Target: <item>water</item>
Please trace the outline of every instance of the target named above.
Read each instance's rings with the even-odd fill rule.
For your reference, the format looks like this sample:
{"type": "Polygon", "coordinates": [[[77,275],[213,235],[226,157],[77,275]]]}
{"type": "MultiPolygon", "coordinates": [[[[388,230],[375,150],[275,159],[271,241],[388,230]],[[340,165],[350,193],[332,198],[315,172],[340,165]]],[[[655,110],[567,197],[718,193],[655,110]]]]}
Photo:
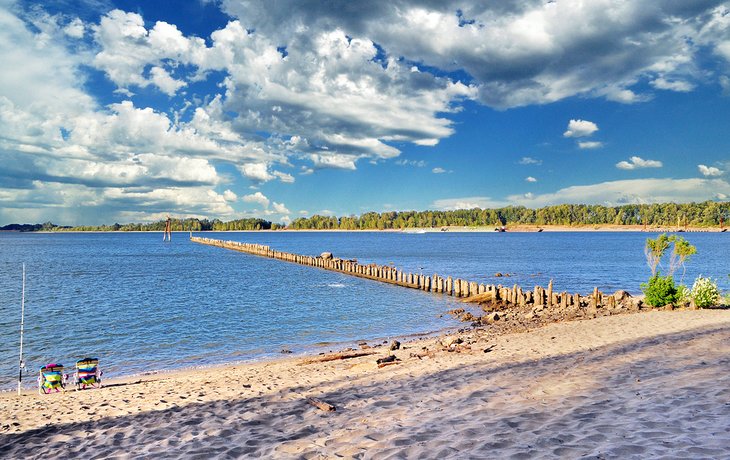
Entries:
{"type": "MultiPolygon", "coordinates": [[[[34,374],[41,365],[55,360],[72,367],[75,360],[88,356],[100,357],[107,377],[219,363],[244,361],[277,355],[283,347],[300,353],[326,342],[331,350],[358,340],[373,340],[438,330],[459,325],[444,313],[457,304],[450,298],[188,242],[187,234],[173,234],[173,243],[163,243],[158,233],[88,234],[32,234],[0,233],[0,389],[10,389],[17,379],[18,343],[21,285],[21,263],[27,263],[25,356],[29,374],[34,374]]],[[[342,258],[356,258],[362,263],[390,264],[415,273],[450,275],[480,282],[531,287],[554,279],[555,290],[586,293],[596,286],[607,293],[622,288],[638,294],[639,284],[649,277],[642,250],[647,233],[401,233],[239,232],[204,234],[208,237],[266,244],[278,250],[315,255],[327,250],[342,258]],[[509,278],[496,278],[495,272],[512,274],[509,278]]],[[[730,235],[723,233],[684,234],[699,251],[688,264],[685,279],[689,284],[699,273],[717,278],[722,289],[729,289],[726,258],[730,251],[730,235]]]]}

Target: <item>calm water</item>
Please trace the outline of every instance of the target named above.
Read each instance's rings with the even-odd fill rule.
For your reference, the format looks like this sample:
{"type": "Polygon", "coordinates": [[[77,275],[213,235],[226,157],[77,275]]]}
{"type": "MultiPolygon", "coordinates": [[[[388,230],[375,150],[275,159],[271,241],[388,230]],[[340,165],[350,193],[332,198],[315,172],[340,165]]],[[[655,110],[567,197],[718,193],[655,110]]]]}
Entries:
{"type": "MultiPolygon", "coordinates": [[[[30,234],[0,233],[0,389],[11,388],[17,378],[18,342],[22,261],[27,269],[25,354],[28,372],[33,373],[44,363],[57,360],[71,367],[76,359],[91,355],[101,357],[107,377],[159,370],[255,359],[278,354],[283,347],[299,353],[324,342],[333,344],[331,348],[362,339],[371,340],[437,330],[458,325],[447,316],[440,317],[455,304],[449,298],[188,242],[186,234],[174,234],[172,243],[162,243],[160,234],[30,234]]],[[[279,250],[312,255],[331,250],[337,257],[356,258],[362,263],[390,264],[416,273],[449,275],[487,283],[519,284],[526,288],[553,280],[556,289],[587,293],[597,286],[608,293],[621,288],[638,294],[639,284],[649,276],[642,250],[647,234],[640,233],[304,233],[239,232],[222,234],[208,233],[208,237],[267,244],[279,250]],[[510,278],[494,278],[496,272],[513,274],[510,278]]],[[[717,278],[723,290],[728,290],[730,234],[689,233],[684,235],[699,251],[688,264],[685,280],[690,283],[699,273],[717,278]]]]}

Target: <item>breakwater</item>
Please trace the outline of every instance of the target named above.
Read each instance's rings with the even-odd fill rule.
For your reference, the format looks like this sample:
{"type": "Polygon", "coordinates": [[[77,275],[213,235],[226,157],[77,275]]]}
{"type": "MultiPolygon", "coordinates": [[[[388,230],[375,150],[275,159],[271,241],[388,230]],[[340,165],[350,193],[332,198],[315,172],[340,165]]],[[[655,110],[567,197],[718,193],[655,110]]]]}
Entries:
{"type": "Polygon", "coordinates": [[[361,264],[355,259],[343,259],[335,257],[330,252],[324,252],[318,256],[301,255],[275,250],[266,245],[221,240],[199,237],[190,237],[192,242],[228,249],[254,255],[341,273],[348,275],[419,290],[447,295],[469,301],[480,303],[493,303],[505,305],[558,307],[563,308],[586,308],[588,314],[595,313],[596,309],[602,307],[613,309],[617,307],[617,303],[623,300],[623,295],[606,295],[595,288],[591,294],[583,296],[577,293],[554,292],[552,280],[547,287],[536,286],[530,290],[524,290],[518,285],[507,286],[486,284],[437,274],[429,275],[406,272],[395,267],[372,264],[361,264]]]}

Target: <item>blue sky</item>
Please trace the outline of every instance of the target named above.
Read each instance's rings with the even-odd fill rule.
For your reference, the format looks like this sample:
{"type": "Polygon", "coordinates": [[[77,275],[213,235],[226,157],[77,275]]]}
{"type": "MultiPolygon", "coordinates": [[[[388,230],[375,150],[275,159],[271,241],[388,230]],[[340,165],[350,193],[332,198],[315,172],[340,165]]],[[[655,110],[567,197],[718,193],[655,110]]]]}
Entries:
{"type": "Polygon", "coordinates": [[[300,0],[265,2],[234,0],[177,2],[0,0],[0,224],[49,221],[67,225],[158,220],[166,215],[232,219],[255,216],[282,223],[313,214],[350,215],[370,211],[444,209],[517,205],[536,207],[561,203],[608,204],[728,200],[730,193],[730,2],[653,0],[615,1],[455,1],[323,2],[300,0]]]}

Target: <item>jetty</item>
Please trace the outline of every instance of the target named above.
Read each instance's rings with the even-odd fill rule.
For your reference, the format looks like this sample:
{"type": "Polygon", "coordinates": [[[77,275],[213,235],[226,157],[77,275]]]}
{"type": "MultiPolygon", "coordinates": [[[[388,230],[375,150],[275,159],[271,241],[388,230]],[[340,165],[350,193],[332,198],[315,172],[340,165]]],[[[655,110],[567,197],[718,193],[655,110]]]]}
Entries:
{"type": "Polygon", "coordinates": [[[259,244],[220,240],[201,237],[190,237],[192,242],[228,249],[254,255],[312,267],[399,286],[452,296],[466,302],[489,303],[507,306],[512,305],[523,307],[533,305],[537,307],[584,308],[589,315],[594,314],[598,308],[616,309],[622,295],[606,295],[595,288],[591,294],[583,296],[577,293],[554,292],[552,280],[547,288],[536,286],[530,290],[524,290],[516,284],[508,286],[486,284],[448,276],[444,277],[437,274],[429,275],[406,272],[395,267],[373,264],[361,264],[355,259],[343,259],[334,257],[330,252],[324,252],[318,256],[303,255],[274,250],[269,246],[259,244]]]}

